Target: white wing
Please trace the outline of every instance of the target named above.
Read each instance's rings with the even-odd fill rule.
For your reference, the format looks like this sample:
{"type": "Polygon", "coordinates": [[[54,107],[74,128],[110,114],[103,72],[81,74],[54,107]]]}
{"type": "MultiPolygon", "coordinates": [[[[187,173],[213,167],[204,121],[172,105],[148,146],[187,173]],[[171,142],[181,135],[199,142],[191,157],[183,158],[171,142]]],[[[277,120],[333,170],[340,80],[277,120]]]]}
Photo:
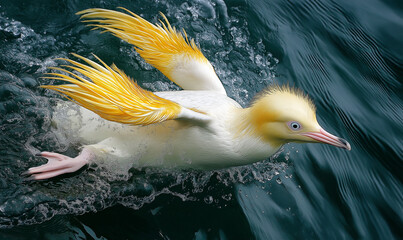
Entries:
{"type": "Polygon", "coordinates": [[[85,10],[77,13],[87,22],[91,23],[90,26],[103,29],[134,45],[137,51],[145,61],[155,67],[171,80],[181,87],[186,90],[206,90],[215,91],[226,94],[225,90],[221,82],[218,78],[210,62],[204,56],[193,40],[189,41],[185,32],[184,36],[174,28],[171,27],[165,16],[161,13],[166,23],[160,21],[162,26],[152,24],[135,14],[123,8],[128,14],[117,11],[93,8],[85,10]]]}

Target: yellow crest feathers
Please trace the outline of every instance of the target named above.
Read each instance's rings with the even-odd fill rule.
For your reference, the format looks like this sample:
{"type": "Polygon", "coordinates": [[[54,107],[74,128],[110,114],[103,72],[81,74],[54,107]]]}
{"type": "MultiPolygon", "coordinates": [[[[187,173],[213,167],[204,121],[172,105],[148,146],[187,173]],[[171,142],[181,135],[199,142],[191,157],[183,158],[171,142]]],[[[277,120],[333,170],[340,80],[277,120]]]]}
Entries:
{"type": "Polygon", "coordinates": [[[306,102],[310,109],[314,112],[316,111],[316,107],[314,103],[310,97],[305,93],[299,89],[297,88],[292,87],[287,84],[285,85],[273,84],[268,87],[268,88],[257,95],[255,96],[252,104],[256,102],[263,97],[275,94],[282,93],[289,94],[295,96],[299,99],[304,102],[306,102]]]}
{"type": "Polygon", "coordinates": [[[208,62],[193,40],[189,41],[185,31],[183,30],[184,36],[173,27],[172,28],[164,14],[160,13],[165,22],[160,21],[161,25],[155,25],[150,23],[136,14],[124,8],[119,8],[126,11],[128,14],[116,11],[95,8],[81,11],[77,13],[86,22],[92,23],[88,25],[96,28],[100,28],[112,33],[118,37],[134,45],[136,50],[141,56],[147,62],[159,70],[172,81],[178,84],[170,72],[174,71],[177,63],[177,58],[192,58],[202,62],[208,62]]]}
{"type": "Polygon", "coordinates": [[[66,96],[80,105],[94,112],[103,118],[108,120],[127,124],[140,125],[146,125],[176,118],[180,114],[182,107],[176,103],[157,96],[151,92],[143,89],[114,65],[110,67],[94,55],[102,65],[79,55],[73,54],[76,57],[86,62],[88,65],[83,64],[69,59],[63,59],[72,65],[64,65],[63,68],[51,68],[64,73],[48,73],[47,78],[67,81],[72,84],[56,85],[46,85],[41,87],[54,90],[66,96]],[[79,73],[85,77],[82,77],[66,69],[71,69],[79,73]]]}

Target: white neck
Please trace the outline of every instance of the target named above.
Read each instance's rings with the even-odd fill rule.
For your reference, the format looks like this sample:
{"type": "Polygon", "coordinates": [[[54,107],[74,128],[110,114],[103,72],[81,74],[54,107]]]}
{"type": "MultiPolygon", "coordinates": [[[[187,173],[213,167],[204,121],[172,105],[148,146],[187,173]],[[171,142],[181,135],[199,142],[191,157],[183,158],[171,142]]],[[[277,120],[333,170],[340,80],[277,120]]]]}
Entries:
{"type": "Polygon", "coordinates": [[[273,146],[268,142],[263,140],[263,138],[259,135],[252,122],[250,107],[243,109],[239,109],[233,112],[230,122],[230,131],[233,135],[235,147],[240,154],[243,158],[243,164],[251,163],[262,160],[269,157],[275,153],[279,150],[281,146],[273,146]]]}

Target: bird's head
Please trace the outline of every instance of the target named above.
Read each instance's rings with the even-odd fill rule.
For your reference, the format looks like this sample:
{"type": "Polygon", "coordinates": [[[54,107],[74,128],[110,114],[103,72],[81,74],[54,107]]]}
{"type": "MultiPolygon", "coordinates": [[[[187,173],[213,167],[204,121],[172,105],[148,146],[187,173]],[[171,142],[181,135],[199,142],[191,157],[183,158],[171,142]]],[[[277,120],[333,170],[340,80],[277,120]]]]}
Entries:
{"type": "Polygon", "coordinates": [[[329,133],[322,128],[317,121],[314,104],[308,97],[300,91],[286,86],[276,86],[271,87],[256,98],[250,109],[250,116],[249,116],[256,133],[264,140],[275,146],[279,146],[288,142],[299,142],[324,143],[349,150],[351,150],[350,144],[345,140],[329,133]]]}

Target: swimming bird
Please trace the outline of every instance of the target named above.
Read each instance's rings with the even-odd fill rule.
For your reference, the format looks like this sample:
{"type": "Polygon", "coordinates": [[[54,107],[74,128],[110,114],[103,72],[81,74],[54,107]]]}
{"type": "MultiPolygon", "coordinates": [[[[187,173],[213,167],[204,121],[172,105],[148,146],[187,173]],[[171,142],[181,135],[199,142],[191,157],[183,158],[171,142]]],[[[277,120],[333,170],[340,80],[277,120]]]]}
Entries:
{"type": "Polygon", "coordinates": [[[288,86],[272,85],[256,97],[249,107],[243,108],[235,101],[227,96],[224,88],[210,63],[193,40],[189,40],[184,29],[181,33],[171,26],[166,17],[161,13],[163,19],[158,26],[123,8],[124,12],[94,8],[76,13],[87,23],[96,29],[102,29],[132,44],[143,59],[163,73],[167,77],[183,89],[182,91],[152,92],[143,89],[134,81],[115,65],[109,66],[95,55],[90,59],[76,54],[72,55],[79,60],[65,59],[69,64],[54,69],[46,78],[66,81],[69,84],[41,86],[47,89],[55,90],[81,107],[76,107],[63,100],[55,109],[54,120],[59,128],[69,126],[69,131],[83,147],[80,153],[77,157],[69,157],[58,153],[42,152],[38,155],[49,160],[46,164],[30,168],[25,174],[30,175],[30,179],[41,180],[76,171],[90,162],[106,159],[122,162],[130,161],[139,166],[157,166],[202,169],[217,169],[248,164],[262,160],[274,154],[287,142],[310,143],[324,143],[350,150],[350,144],[345,140],[326,132],[319,124],[316,118],[315,106],[311,99],[301,91],[288,86]],[[67,113],[68,119],[56,117],[67,113]]]}

